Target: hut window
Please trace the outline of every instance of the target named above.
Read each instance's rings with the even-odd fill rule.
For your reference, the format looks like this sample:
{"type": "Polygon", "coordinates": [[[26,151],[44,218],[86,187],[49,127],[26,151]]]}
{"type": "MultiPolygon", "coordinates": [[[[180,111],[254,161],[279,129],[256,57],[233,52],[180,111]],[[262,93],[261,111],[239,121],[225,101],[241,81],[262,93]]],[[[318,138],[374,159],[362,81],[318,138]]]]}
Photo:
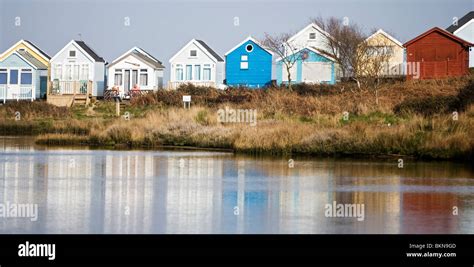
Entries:
{"type": "Polygon", "coordinates": [[[181,64],[177,64],[176,67],[176,71],[175,75],[176,80],[181,81],[183,80],[183,65],[181,64]]]}
{"type": "Polygon", "coordinates": [[[6,69],[2,69],[1,71],[0,69],[0,85],[4,85],[7,84],[7,74],[6,69]]]}
{"type": "Polygon", "coordinates": [[[72,66],[70,64],[66,64],[68,65],[65,65],[65,71],[63,73],[64,77],[64,81],[65,80],[69,81],[72,80],[72,74],[71,76],[72,72],[71,74],[72,66]]]}
{"type": "Polygon", "coordinates": [[[241,62],[240,65],[240,69],[248,69],[248,62],[241,62]]]}
{"type": "Polygon", "coordinates": [[[80,65],[73,65],[73,80],[77,80],[75,81],[79,80],[80,76],[80,65]]]}
{"type": "Polygon", "coordinates": [[[200,80],[201,78],[201,65],[195,65],[194,68],[194,79],[196,80],[200,80]]]}
{"type": "Polygon", "coordinates": [[[60,64],[56,64],[54,70],[54,78],[57,79],[61,79],[62,75],[62,65],[60,64]]]}
{"type": "Polygon", "coordinates": [[[31,69],[23,69],[21,73],[21,76],[20,81],[22,85],[31,85],[32,83],[32,73],[31,69]]]}
{"type": "Polygon", "coordinates": [[[148,74],[147,69],[141,69],[140,72],[140,86],[147,86],[148,84],[148,74]]]}
{"type": "Polygon", "coordinates": [[[79,79],[84,80],[88,80],[89,74],[89,65],[87,64],[83,64],[81,68],[81,78],[79,79]]]}
{"type": "Polygon", "coordinates": [[[197,50],[190,50],[190,57],[196,57],[197,55],[197,50]]]}
{"type": "Polygon", "coordinates": [[[192,65],[186,65],[186,80],[192,80],[192,65]]]}
{"type": "Polygon", "coordinates": [[[114,85],[118,86],[122,86],[122,71],[121,69],[117,69],[115,70],[114,79],[114,85]]]}
{"type": "Polygon", "coordinates": [[[203,70],[203,80],[205,80],[210,81],[211,79],[211,68],[210,64],[205,64],[203,70]]]}
{"type": "Polygon", "coordinates": [[[253,45],[252,44],[248,44],[246,47],[246,51],[248,52],[252,52],[253,50],[253,45]]]}
{"type": "Polygon", "coordinates": [[[70,50],[69,53],[69,57],[76,57],[76,51],[74,50],[70,50]]]}
{"type": "Polygon", "coordinates": [[[246,55],[242,55],[241,57],[241,61],[248,61],[248,56],[246,55]]]}
{"type": "Polygon", "coordinates": [[[316,38],[316,33],[309,33],[309,39],[311,40],[315,40],[316,38]]]}
{"type": "Polygon", "coordinates": [[[11,69],[10,72],[10,84],[18,84],[18,75],[19,71],[16,69],[11,69]]]}

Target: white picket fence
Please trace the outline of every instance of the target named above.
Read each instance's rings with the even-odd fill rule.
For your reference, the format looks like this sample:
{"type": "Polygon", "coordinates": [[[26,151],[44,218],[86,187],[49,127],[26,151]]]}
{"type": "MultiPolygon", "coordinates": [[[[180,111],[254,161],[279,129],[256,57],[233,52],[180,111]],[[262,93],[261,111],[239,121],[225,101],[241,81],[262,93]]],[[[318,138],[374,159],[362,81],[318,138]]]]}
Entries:
{"type": "Polygon", "coordinates": [[[34,90],[33,86],[29,85],[21,85],[17,88],[13,87],[13,88],[9,87],[8,89],[6,85],[0,85],[0,100],[4,103],[8,100],[28,100],[33,101],[35,96],[34,94],[34,90]]]}

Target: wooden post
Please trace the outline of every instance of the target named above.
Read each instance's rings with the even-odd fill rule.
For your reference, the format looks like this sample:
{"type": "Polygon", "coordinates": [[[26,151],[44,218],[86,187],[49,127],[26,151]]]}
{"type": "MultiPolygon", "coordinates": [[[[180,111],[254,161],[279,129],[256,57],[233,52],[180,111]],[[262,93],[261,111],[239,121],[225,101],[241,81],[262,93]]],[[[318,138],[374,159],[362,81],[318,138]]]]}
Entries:
{"type": "Polygon", "coordinates": [[[120,115],[120,102],[118,97],[116,97],[115,100],[116,112],[116,116],[119,117],[120,115]]]}

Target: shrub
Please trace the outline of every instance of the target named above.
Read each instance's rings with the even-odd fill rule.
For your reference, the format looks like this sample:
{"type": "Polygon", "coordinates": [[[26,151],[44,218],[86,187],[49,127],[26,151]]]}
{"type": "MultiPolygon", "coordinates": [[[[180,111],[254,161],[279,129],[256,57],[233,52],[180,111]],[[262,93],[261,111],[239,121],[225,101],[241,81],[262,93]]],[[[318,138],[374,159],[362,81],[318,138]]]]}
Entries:
{"type": "Polygon", "coordinates": [[[458,109],[459,105],[459,98],[456,96],[434,96],[429,98],[417,99],[410,99],[406,100],[399,104],[394,107],[394,113],[399,114],[414,113],[426,116],[431,116],[435,114],[443,114],[450,113],[458,109]]]}

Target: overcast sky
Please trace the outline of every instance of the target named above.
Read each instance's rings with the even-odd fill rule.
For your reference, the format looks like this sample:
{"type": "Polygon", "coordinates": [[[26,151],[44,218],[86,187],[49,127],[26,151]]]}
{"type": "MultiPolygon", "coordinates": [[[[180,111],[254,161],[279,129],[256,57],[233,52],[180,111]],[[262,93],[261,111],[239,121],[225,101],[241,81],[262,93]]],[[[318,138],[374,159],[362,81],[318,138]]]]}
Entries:
{"type": "MultiPolygon", "coordinates": [[[[374,28],[381,28],[394,34],[402,43],[435,26],[445,28],[451,24],[454,17],[461,17],[474,8],[474,0],[240,0],[75,0],[0,0],[0,51],[3,51],[20,39],[30,40],[52,56],[72,39],[82,39],[100,55],[110,62],[135,45],[141,47],[163,62],[169,70],[168,59],[192,38],[205,40],[215,51],[222,55],[249,35],[260,38],[266,33],[295,32],[307,25],[311,17],[323,16],[348,17],[350,22],[356,22],[368,32],[374,28]],[[239,18],[239,26],[234,25],[234,17],[239,18]],[[18,17],[21,24],[17,27],[18,17]]],[[[166,71],[165,78],[169,77],[166,71]]]]}

